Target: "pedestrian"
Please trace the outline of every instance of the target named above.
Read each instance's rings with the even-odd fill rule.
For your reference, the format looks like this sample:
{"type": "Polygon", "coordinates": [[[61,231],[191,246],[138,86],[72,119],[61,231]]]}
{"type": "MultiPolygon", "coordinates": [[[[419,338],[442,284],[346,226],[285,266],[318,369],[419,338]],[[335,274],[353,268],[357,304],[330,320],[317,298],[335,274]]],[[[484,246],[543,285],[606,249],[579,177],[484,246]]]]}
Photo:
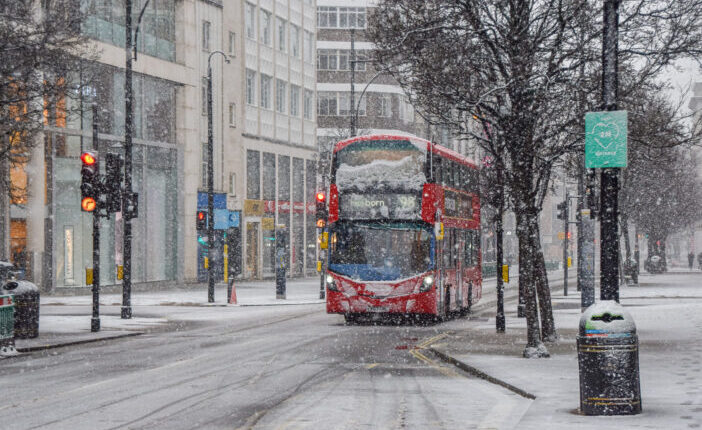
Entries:
{"type": "Polygon", "coordinates": [[[688,255],[689,269],[691,270],[693,269],[694,259],[694,254],[691,250],[690,253],[688,255]]]}
{"type": "Polygon", "coordinates": [[[698,265],[700,269],[701,271],[702,269],[702,252],[701,252],[697,255],[698,265]]]}

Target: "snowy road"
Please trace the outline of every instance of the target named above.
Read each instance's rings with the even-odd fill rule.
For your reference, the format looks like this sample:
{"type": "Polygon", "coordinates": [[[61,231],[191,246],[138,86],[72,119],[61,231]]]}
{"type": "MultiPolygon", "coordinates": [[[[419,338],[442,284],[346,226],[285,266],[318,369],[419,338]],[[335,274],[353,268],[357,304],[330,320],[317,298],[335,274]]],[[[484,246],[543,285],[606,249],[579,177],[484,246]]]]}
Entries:
{"type": "MultiPolygon", "coordinates": [[[[137,428],[190,429],[195,428],[230,429],[292,429],[511,428],[532,402],[481,380],[472,379],[434,361],[421,347],[429,341],[439,339],[448,328],[443,324],[428,326],[344,326],[342,317],[326,315],[321,304],[286,307],[241,308],[234,314],[226,308],[184,309],[169,317],[192,321],[180,329],[107,342],[62,348],[2,362],[0,366],[0,428],[98,429],[137,428]]],[[[106,307],[105,312],[119,311],[106,307]]]]}

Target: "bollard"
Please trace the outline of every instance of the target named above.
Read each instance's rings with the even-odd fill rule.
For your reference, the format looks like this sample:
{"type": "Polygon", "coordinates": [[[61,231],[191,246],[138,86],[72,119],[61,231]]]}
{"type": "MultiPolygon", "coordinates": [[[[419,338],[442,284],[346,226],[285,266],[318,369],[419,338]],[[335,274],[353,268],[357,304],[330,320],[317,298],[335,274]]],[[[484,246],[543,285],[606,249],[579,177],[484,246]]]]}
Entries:
{"type": "Polygon", "coordinates": [[[614,301],[602,301],[588,307],[581,318],[577,341],[580,387],[580,411],[586,415],[631,415],[641,413],[642,408],[641,401],[639,372],[638,339],[634,322],[630,314],[620,305],[614,301]]]}

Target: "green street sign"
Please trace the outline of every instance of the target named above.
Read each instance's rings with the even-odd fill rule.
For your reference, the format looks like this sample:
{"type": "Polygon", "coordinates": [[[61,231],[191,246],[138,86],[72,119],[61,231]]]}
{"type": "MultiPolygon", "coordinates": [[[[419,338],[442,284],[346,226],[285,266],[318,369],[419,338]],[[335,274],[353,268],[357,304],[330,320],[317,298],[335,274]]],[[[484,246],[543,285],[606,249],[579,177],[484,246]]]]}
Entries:
{"type": "Polygon", "coordinates": [[[605,111],[603,112],[587,112],[585,118],[585,164],[587,168],[602,168],[627,167],[627,111],[605,111]]]}

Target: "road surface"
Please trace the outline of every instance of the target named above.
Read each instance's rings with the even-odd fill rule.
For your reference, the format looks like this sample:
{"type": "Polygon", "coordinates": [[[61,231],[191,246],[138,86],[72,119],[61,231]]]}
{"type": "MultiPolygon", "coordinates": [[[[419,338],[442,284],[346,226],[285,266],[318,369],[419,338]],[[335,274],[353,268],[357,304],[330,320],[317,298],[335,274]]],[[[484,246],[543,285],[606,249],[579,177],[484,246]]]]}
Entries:
{"type": "MultiPolygon", "coordinates": [[[[55,349],[0,361],[0,427],[6,429],[333,429],[397,429],[512,428],[532,402],[498,386],[471,377],[450,366],[440,364],[422,347],[443,338],[451,325],[344,325],[342,316],[326,315],[323,305],[187,309],[169,317],[189,320],[175,328],[128,338],[55,349]]],[[[166,307],[141,308],[140,313],[163,312],[166,307]]],[[[118,307],[104,307],[103,313],[119,313],[118,307]]]]}

